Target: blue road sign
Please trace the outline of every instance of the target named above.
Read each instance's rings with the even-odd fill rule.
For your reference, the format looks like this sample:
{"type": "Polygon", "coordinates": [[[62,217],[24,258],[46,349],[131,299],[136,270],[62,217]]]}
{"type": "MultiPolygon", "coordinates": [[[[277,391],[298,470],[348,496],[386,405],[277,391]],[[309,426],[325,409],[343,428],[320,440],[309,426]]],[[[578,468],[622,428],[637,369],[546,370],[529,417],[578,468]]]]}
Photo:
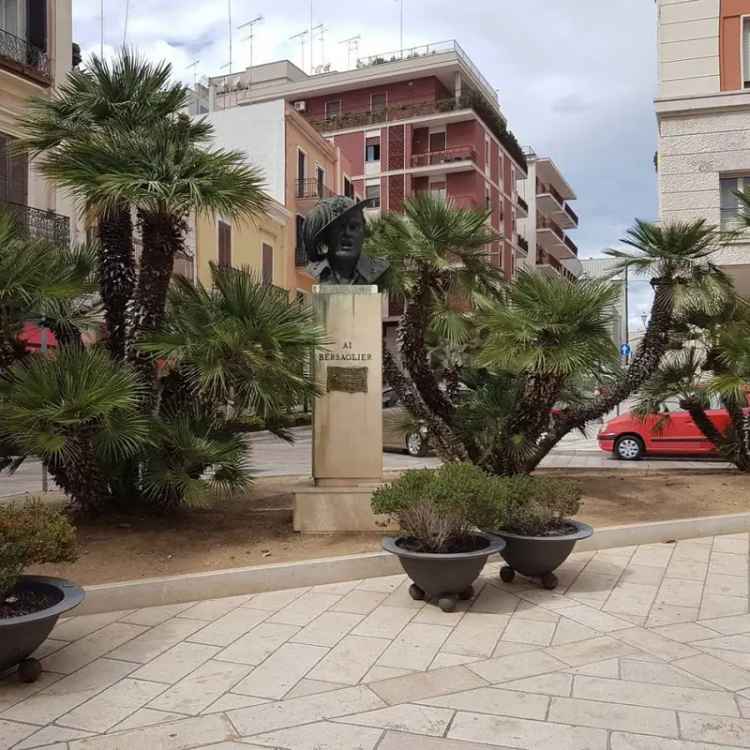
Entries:
{"type": "Polygon", "coordinates": [[[627,357],[631,355],[632,350],[629,344],[625,343],[626,344],[622,344],[620,348],[620,352],[623,357],[627,357]]]}

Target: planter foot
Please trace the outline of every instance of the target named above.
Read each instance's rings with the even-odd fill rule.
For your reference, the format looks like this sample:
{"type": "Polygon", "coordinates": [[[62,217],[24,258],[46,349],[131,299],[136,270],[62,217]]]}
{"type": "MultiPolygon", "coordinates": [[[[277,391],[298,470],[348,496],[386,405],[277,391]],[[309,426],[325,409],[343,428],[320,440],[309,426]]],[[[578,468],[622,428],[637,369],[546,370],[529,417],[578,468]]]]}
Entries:
{"type": "Polygon", "coordinates": [[[471,599],[474,595],[474,586],[470,586],[461,593],[459,598],[463,601],[467,601],[471,599]]]}
{"type": "Polygon", "coordinates": [[[19,681],[23,683],[33,683],[37,681],[41,675],[42,671],[41,663],[36,658],[27,658],[18,665],[18,670],[17,672],[19,681]]]}
{"type": "Polygon", "coordinates": [[[548,590],[553,590],[557,588],[558,584],[558,580],[557,576],[553,573],[548,573],[542,576],[541,582],[544,588],[548,590]]]}
{"type": "Polygon", "coordinates": [[[409,589],[409,593],[412,599],[417,601],[421,601],[425,600],[425,592],[419,587],[415,584],[412,583],[409,589]]]}
{"type": "Polygon", "coordinates": [[[515,571],[509,566],[504,566],[500,571],[500,576],[503,582],[510,583],[514,580],[515,576],[515,571]]]}
{"type": "Polygon", "coordinates": [[[438,600],[438,605],[442,611],[447,613],[454,612],[458,603],[454,597],[443,596],[438,600]]]}

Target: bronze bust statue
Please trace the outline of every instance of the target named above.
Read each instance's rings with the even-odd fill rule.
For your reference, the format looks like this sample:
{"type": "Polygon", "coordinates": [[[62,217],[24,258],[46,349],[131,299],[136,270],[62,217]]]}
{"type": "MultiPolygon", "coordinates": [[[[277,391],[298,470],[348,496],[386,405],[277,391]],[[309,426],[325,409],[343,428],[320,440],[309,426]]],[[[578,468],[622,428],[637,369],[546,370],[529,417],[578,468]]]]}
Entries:
{"type": "Polygon", "coordinates": [[[308,259],[307,271],[322,284],[351,285],[376,283],[388,269],[389,265],[387,261],[362,255],[362,249],[365,233],[365,220],[363,210],[370,201],[358,202],[351,198],[341,196],[322,200],[306,218],[303,231],[305,248],[308,259]]]}

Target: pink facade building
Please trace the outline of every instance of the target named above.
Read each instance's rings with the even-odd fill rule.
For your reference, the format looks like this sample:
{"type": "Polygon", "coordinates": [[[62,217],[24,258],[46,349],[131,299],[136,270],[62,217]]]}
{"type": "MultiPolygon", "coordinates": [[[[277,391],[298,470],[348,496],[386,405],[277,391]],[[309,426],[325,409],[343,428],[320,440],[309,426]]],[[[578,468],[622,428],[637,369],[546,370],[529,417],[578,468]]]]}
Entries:
{"type": "MultiPolygon", "coordinates": [[[[456,42],[448,42],[359,60],[356,69],[309,76],[288,61],[260,65],[238,74],[211,79],[209,104],[212,111],[282,98],[296,108],[320,133],[342,150],[351,171],[343,179],[344,193],[372,199],[372,213],[401,210],[405,199],[425,190],[452,200],[461,207],[491,210],[490,222],[500,238],[490,249],[489,261],[501,268],[508,279],[525,260],[526,252],[518,238],[517,220],[528,215],[527,203],[517,195],[517,182],[527,176],[526,158],[508,127],[497,99],[496,92],[456,42]]],[[[301,186],[315,176],[314,167],[304,153],[300,153],[296,178],[301,186]]]]}

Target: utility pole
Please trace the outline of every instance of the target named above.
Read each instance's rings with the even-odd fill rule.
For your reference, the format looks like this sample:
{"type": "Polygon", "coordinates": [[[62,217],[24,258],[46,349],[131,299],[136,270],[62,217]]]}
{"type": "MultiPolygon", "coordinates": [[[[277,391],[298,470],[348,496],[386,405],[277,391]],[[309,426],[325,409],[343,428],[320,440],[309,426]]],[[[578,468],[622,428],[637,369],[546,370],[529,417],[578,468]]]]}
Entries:
{"type": "Polygon", "coordinates": [[[123,48],[126,46],[128,29],[129,14],[130,8],[130,0],[126,0],[125,15],[123,37],[123,48]]]}
{"type": "Polygon", "coordinates": [[[395,2],[400,2],[400,48],[401,56],[403,59],[404,45],[404,12],[405,14],[404,0],[395,0],[395,2]]]}
{"type": "MultiPolygon", "coordinates": [[[[310,51],[310,69],[309,71],[311,75],[313,71],[314,44],[313,43],[313,0],[310,0],[309,7],[309,29],[310,51]]],[[[304,53],[303,55],[303,70],[304,68],[304,53]]]]}
{"type": "Polygon", "coordinates": [[[104,34],[104,0],[100,0],[100,58],[103,58],[104,34]]]}
{"type": "MultiPolygon", "coordinates": [[[[43,356],[46,356],[48,352],[48,342],[49,330],[46,325],[46,320],[44,320],[41,325],[40,338],[40,351],[43,356]]],[[[46,460],[42,460],[42,490],[45,495],[48,491],[48,472],[46,460]]]]}

